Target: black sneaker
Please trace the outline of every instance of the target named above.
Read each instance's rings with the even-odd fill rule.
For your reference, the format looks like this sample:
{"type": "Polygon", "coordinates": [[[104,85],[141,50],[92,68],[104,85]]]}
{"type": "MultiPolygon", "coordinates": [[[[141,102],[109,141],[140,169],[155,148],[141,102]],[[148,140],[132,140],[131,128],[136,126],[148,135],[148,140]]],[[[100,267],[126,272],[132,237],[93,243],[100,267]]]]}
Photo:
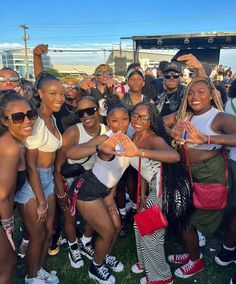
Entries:
{"type": "Polygon", "coordinates": [[[103,284],[114,284],[115,282],[115,278],[114,276],[110,274],[109,270],[103,265],[99,266],[95,266],[92,261],[91,264],[89,268],[89,273],[88,273],[90,278],[96,280],[98,283],[103,284]]]}
{"type": "Polygon", "coordinates": [[[81,252],[81,254],[85,256],[90,260],[92,260],[94,257],[95,251],[91,244],[91,242],[90,242],[85,245],[83,244],[81,240],[80,239],[79,244],[81,252]]]}
{"type": "Polygon", "coordinates": [[[59,229],[55,229],[53,233],[52,241],[51,242],[50,246],[48,250],[48,254],[52,256],[58,254],[60,249],[61,239],[61,230],[59,229]]]}
{"type": "Polygon", "coordinates": [[[113,271],[118,272],[122,272],[124,268],[124,266],[115,256],[107,255],[104,261],[104,264],[113,270],[113,271]]]}
{"type": "Polygon", "coordinates": [[[236,251],[235,249],[232,251],[224,249],[223,244],[220,249],[220,251],[215,257],[215,262],[220,265],[222,266],[226,266],[231,263],[236,263],[236,251]]]}
{"type": "Polygon", "coordinates": [[[82,259],[80,249],[78,245],[79,244],[73,244],[70,248],[69,246],[69,251],[68,256],[70,260],[70,263],[73,268],[79,268],[83,266],[84,264],[83,260],[82,259]]]}

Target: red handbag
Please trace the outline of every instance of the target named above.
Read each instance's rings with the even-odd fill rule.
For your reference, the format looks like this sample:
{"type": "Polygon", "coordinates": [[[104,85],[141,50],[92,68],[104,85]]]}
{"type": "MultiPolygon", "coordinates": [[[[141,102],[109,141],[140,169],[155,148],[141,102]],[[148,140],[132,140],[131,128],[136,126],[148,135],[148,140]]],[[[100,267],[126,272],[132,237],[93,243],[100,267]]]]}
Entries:
{"type": "Polygon", "coordinates": [[[190,179],[193,189],[193,204],[195,208],[209,210],[216,210],[223,209],[226,207],[227,203],[227,190],[226,186],[228,182],[228,170],[226,154],[225,153],[223,149],[223,155],[225,162],[225,175],[226,185],[217,183],[204,184],[202,183],[193,182],[190,165],[189,159],[187,153],[187,147],[185,144],[184,146],[186,164],[189,174],[190,179]]]}
{"type": "MultiPolygon", "coordinates": [[[[155,205],[140,212],[133,216],[136,223],[139,232],[141,236],[151,234],[155,231],[168,226],[168,223],[160,208],[158,204],[155,204],[155,205]]],[[[140,194],[140,184],[141,164],[141,158],[139,158],[138,173],[137,197],[137,208],[139,208],[140,200],[139,196],[140,194]]],[[[160,177],[160,179],[160,192],[161,194],[161,189],[162,181],[160,177]]],[[[162,174],[161,172],[161,176],[162,178],[162,174]]]]}

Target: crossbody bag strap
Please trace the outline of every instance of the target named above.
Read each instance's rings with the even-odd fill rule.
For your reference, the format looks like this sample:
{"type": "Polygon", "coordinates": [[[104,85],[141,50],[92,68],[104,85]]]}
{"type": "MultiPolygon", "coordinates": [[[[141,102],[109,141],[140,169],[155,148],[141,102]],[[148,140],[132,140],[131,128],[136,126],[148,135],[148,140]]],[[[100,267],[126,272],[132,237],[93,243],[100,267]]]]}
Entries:
{"type": "Polygon", "coordinates": [[[137,207],[137,211],[139,211],[140,203],[140,198],[141,182],[141,157],[139,157],[138,166],[138,174],[137,189],[137,194],[136,201],[137,207]]]}

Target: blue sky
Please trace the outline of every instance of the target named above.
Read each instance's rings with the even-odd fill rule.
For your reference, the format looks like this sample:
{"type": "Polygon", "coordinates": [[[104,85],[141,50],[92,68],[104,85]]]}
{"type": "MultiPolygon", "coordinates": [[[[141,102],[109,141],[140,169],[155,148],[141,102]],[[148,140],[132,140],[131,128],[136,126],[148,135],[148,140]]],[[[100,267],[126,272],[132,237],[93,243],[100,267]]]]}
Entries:
{"type": "MultiPolygon", "coordinates": [[[[67,47],[92,48],[96,49],[107,48],[111,48],[113,44],[118,44],[121,37],[125,37],[137,35],[179,34],[184,33],[211,32],[215,31],[230,32],[236,32],[236,23],[235,19],[236,11],[236,0],[223,1],[209,0],[190,1],[156,0],[147,1],[135,0],[137,1],[122,0],[118,1],[94,0],[81,1],[77,0],[57,1],[54,0],[42,1],[11,0],[13,1],[2,1],[1,6],[0,29],[0,49],[10,46],[15,47],[23,45],[22,35],[23,31],[19,28],[20,24],[25,24],[29,26],[29,37],[28,46],[34,46],[40,43],[48,43],[50,47],[58,46],[67,47]]],[[[228,51],[220,58],[226,66],[230,64],[236,69],[236,51],[228,51]]],[[[90,54],[76,54],[76,56],[89,63],[93,64],[94,60],[103,60],[103,52],[90,54]]],[[[53,60],[60,62],[60,58],[70,63],[75,54],[65,55],[66,54],[50,54],[53,60]]],[[[131,44],[131,42],[124,41],[123,44],[131,44]]]]}

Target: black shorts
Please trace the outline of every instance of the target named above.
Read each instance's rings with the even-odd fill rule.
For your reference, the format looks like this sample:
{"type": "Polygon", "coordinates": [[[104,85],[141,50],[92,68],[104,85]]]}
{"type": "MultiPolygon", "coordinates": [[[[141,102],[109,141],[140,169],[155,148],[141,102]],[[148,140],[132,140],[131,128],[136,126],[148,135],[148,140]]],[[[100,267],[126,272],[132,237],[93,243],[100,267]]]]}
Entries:
{"type": "Polygon", "coordinates": [[[77,195],[77,199],[84,201],[91,201],[102,198],[106,197],[110,192],[110,189],[106,187],[103,183],[101,183],[93,173],[92,170],[88,170],[82,174],[77,177],[72,184],[69,191],[69,196],[73,197],[74,188],[75,190],[76,185],[81,178],[82,182],[81,186],[78,191],[77,195]]]}

